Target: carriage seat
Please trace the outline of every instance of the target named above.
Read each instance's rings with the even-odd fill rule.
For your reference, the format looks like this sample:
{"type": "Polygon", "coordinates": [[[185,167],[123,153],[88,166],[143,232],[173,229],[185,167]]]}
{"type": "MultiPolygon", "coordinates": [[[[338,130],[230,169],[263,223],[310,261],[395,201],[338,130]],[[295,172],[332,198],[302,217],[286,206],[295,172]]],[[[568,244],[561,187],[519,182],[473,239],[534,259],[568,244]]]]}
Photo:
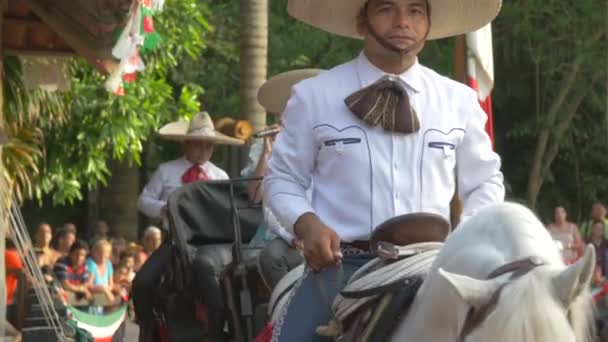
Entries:
{"type": "MultiPolygon", "coordinates": [[[[209,244],[196,247],[193,254],[193,267],[198,270],[201,269],[204,271],[210,266],[216,278],[219,279],[226,269],[233,263],[234,259],[233,243],[225,243],[223,244],[209,244]]],[[[243,248],[243,262],[249,267],[255,267],[257,257],[262,250],[258,248],[243,248]]]]}

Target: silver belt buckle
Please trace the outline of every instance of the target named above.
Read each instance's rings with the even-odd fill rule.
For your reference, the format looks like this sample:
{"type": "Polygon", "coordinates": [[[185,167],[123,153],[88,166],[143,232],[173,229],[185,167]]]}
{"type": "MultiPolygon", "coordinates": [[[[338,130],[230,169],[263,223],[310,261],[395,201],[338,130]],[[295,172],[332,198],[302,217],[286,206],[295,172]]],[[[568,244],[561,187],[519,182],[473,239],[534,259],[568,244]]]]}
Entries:
{"type": "Polygon", "coordinates": [[[406,250],[402,249],[395,245],[389,242],[383,241],[379,241],[377,244],[377,253],[379,258],[386,259],[397,259],[401,257],[414,255],[417,252],[414,250],[406,250]]]}

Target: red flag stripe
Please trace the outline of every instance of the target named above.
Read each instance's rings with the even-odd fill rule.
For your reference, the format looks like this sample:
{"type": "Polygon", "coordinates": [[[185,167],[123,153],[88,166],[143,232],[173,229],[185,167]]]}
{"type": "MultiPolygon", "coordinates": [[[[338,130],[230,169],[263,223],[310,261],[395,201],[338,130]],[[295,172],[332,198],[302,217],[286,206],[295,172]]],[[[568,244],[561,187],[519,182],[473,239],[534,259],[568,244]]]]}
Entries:
{"type": "MultiPolygon", "coordinates": [[[[490,95],[484,100],[479,100],[480,105],[487,115],[486,130],[492,142],[492,146],[494,147],[494,142],[493,117],[492,100],[490,95]]],[[[478,88],[477,80],[468,76],[468,85],[477,92],[478,88]]]]}

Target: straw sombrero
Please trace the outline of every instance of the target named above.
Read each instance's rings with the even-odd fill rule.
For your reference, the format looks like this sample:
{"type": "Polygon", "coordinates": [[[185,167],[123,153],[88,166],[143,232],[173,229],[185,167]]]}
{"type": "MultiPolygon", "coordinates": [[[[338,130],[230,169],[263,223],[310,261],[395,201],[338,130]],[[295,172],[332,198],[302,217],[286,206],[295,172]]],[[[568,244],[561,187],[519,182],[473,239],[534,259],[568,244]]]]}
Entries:
{"type": "MultiPolygon", "coordinates": [[[[428,0],[431,8],[431,27],[427,39],[438,39],[462,34],[474,31],[484,26],[494,19],[500,10],[502,0],[428,0]]],[[[331,33],[352,38],[359,39],[363,38],[357,33],[357,15],[368,0],[288,0],[288,13],[295,18],[316,27],[331,33]]]]}
{"type": "Polygon", "coordinates": [[[324,70],[320,69],[302,69],[285,72],[274,76],[261,86],[258,92],[258,102],[265,108],[267,112],[275,114],[281,114],[285,109],[287,102],[290,98],[293,85],[305,79],[311,78],[317,75],[324,70]]]}
{"type": "Polygon", "coordinates": [[[207,112],[199,112],[193,116],[190,122],[184,121],[182,120],[170,123],[164,126],[159,130],[159,134],[162,138],[175,141],[194,140],[200,140],[212,142],[217,144],[232,145],[243,145],[244,141],[223,134],[215,130],[213,123],[210,116],[207,112]]]}

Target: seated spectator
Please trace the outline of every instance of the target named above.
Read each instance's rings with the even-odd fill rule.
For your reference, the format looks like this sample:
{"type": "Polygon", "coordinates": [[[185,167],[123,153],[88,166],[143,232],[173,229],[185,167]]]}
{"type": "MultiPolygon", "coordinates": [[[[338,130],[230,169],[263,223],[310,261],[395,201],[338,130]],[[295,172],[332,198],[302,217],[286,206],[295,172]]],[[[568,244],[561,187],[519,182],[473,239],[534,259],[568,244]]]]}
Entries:
{"type": "Polygon", "coordinates": [[[87,243],[78,239],[72,245],[68,256],[61,258],[55,266],[53,270],[58,281],[66,291],[74,292],[78,297],[76,298],[83,297],[89,300],[92,299],[92,294],[88,286],[90,274],[86,266],[86,262],[89,251],[87,243]]]}
{"type": "Polygon", "coordinates": [[[135,276],[136,255],[130,250],[126,250],[121,254],[120,259],[119,265],[124,266],[126,266],[129,272],[129,281],[132,281],[135,276]]]}
{"type": "Polygon", "coordinates": [[[136,259],[137,257],[137,265],[136,272],[143,265],[148,258],[155,250],[159,248],[162,242],[162,231],[157,227],[153,226],[149,226],[144,232],[142,239],[142,247],[138,249],[136,259]]]}
{"type": "Polygon", "coordinates": [[[23,264],[12,241],[7,239],[6,243],[5,252],[6,283],[7,298],[6,305],[11,304],[18,285],[18,272],[22,271],[24,268],[23,264]]]}
{"type": "Polygon", "coordinates": [[[76,236],[77,234],[77,228],[75,224],[71,222],[68,222],[63,225],[63,228],[69,231],[75,232],[74,233],[76,236]]]}
{"type": "Polygon", "coordinates": [[[592,228],[592,226],[595,222],[600,221],[604,223],[604,237],[608,240],[608,220],[606,217],[606,208],[601,201],[596,200],[592,205],[590,219],[582,223],[580,230],[581,236],[586,240],[590,237],[592,228]]]}
{"type": "Polygon", "coordinates": [[[38,228],[34,237],[34,247],[37,257],[38,264],[45,276],[45,280],[49,282],[53,281],[52,273],[52,269],[56,262],[61,257],[60,253],[51,247],[52,235],[53,237],[51,226],[47,223],[41,223],[38,228]]]}
{"type": "Polygon", "coordinates": [[[86,266],[90,274],[89,281],[88,283],[92,292],[95,293],[103,293],[109,302],[114,302],[115,298],[112,290],[114,289],[113,278],[113,267],[110,260],[111,254],[111,244],[106,240],[101,239],[96,242],[92,250],[91,256],[87,261],[86,266]]]}
{"type": "Polygon", "coordinates": [[[567,213],[564,207],[559,206],[554,209],[554,222],[549,224],[547,228],[552,236],[554,240],[561,242],[563,249],[562,251],[564,260],[567,264],[570,264],[577,260],[580,255],[582,255],[583,245],[581,237],[577,227],[575,224],[567,220],[567,213]]]}
{"type": "Polygon", "coordinates": [[[149,257],[155,250],[159,248],[162,242],[162,231],[157,227],[153,226],[149,226],[145,231],[142,239],[143,251],[149,257]]]}
{"type": "Polygon", "coordinates": [[[596,221],[592,223],[590,235],[586,242],[593,245],[595,247],[597,264],[596,269],[599,270],[601,276],[604,277],[606,270],[608,270],[606,263],[606,253],[608,253],[608,242],[604,236],[604,221],[596,221]]]}
{"type": "Polygon", "coordinates": [[[131,290],[131,279],[129,279],[129,268],[125,265],[120,264],[115,270],[114,277],[113,282],[114,280],[114,293],[122,298],[126,301],[131,290]]]}
{"type": "Polygon", "coordinates": [[[63,227],[59,229],[55,235],[53,245],[56,250],[60,253],[62,257],[68,256],[70,252],[72,244],[75,242],[77,233],[74,224],[68,223],[63,227]]]}
{"type": "Polygon", "coordinates": [[[121,255],[127,248],[128,247],[126,239],[121,237],[119,237],[111,239],[112,248],[112,252],[111,261],[113,265],[113,266],[117,266],[120,262],[121,255]]]}
{"type": "Polygon", "coordinates": [[[134,254],[135,258],[134,270],[135,272],[139,272],[139,271],[147,259],[147,255],[143,252],[143,247],[140,245],[136,243],[131,243],[129,246],[128,250],[134,254]]]}

